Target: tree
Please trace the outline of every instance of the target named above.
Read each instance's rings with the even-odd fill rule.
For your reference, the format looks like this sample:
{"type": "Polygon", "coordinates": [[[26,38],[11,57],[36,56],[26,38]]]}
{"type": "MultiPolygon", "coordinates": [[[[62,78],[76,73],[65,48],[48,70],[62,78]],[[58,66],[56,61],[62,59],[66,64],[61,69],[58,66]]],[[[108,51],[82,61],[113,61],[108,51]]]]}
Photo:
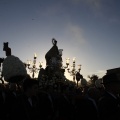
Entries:
{"type": "Polygon", "coordinates": [[[99,77],[97,75],[93,74],[94,75],[89,76],[91,75],[88,75],[89,80],[90,78],[89,82],[91,86],[95,86],[95,81],[99,79],[99,77]]]}

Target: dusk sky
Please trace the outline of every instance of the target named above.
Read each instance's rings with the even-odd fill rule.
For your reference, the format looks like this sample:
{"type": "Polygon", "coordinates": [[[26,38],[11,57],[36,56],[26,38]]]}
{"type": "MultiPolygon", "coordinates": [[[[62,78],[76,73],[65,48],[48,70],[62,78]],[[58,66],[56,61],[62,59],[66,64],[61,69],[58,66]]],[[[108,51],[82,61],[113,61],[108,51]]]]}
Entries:
{"type": "MultiPolygon", "coordinates": [[[[88,75],[97,74],[100,78],[105,74],[107,69],[111,69],[120,67],[120,7],[120,0],[0,0],[0,57],[6,57],[3,48],[3,42],[9,42],[9,46],[12,50],[12,54],[20,58],[23,62],[27,62],[27,60],[33,60],[34,53],[38,55],[37,62],[42,61],[44,68],[46,63],[45,59],[45,55],[52,46],[52,38],[55,38],[57,41],[57,45],[59,49],[63,49],[63,64],[65,67],[66,58],[70,57],[71,66],[73,57],[76,57],[76,70],[78,64],[81,64],[81,73],[86,80],[88,75]]],[[[72,79],[66,71],[66,76],[68,79],[72,79]]]]}

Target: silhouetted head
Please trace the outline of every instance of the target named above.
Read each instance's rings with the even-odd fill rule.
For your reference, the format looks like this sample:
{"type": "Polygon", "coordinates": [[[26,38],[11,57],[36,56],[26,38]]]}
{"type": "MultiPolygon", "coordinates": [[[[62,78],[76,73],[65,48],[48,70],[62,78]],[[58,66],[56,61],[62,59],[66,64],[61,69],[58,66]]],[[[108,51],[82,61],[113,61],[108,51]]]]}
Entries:
{"type": "Polygon", "coordinates": [[[102,83],[107,91],[109,91],[115,94],[116,94],[120,93],[120,79],[118,74],[114,73],[110,74],[108,74],[102,77],[104,78],[102,80],[104,81],[102,83]]]}
{"type": "Polygon", "coordinates": [[[105,84],[115,83],[119,83],[120,85],[120,80],[117,74],[113,73],[112,74],[108,74],[104,76],[103,76],[102,80],[103,80],[102,84],[106,85],[105,84]]]}

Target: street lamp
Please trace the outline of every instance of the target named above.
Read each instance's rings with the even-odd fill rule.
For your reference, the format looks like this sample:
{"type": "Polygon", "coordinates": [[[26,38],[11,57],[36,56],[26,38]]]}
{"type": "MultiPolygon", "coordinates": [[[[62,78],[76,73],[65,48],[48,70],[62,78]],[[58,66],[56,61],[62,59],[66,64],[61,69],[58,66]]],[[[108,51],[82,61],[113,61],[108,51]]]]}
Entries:
{"type": "Polygon", "coordinates": [[[35,73],[39,73],[38,72],[42,67],[42,62],[39,62],[39,68],[36,67],[36,62],[37,56],[35,52],[34,54],[34,58],[32,63],[31,64],[31,60],[27,60],[27,62],[26,66],[29,70],[30,73],[32,73],[32,78],[34,78],[35,77],[35,73]]]}
{"type": "Polygon", "coordinates": [[[66,66],[68,73],[70,73],[71,76],[73,76],[73,82],[75,82],[76,74],[76,73],[80,73],[81,67],[81,65],[78,65],[78,70],[76,72],[76,61],[75,60],[76,58],[74,56],[73,60],[71,68],[72,67],[71,71],[70,68],[70,58],[66,58],[66,66]]]}

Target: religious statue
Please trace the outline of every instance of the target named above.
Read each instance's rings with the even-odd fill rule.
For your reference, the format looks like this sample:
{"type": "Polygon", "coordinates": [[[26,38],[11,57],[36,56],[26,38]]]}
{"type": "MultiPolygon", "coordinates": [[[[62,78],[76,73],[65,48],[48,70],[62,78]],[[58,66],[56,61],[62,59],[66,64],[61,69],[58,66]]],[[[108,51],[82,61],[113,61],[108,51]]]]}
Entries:
{"type": "Polygon", "coordinates": [[[60,56],[59,51],[57,46],[57,42],[53,37],[52,41],[53,47],[47,52],[45,56],[46,62],[46,64],[47,66],[52,64],[55,65],[60,61],[62,61],[62,57],[60,56]]]}
{"type": "Polygon", "coordinates": [[[41,69],[39,72],[38,76],[38,80],[41,80],[43,78],[48,80],[52,80],[54,78],[59,79],[59,80],[64,78],[64,74],[65,70],[62,69],[62,55],[59,51],[57,44],[57,39],[56,41],[53,37],[52,42],[53,46],[52,47],[45,55],[46,63],[46,67],[45,69],[41,69]]]}

